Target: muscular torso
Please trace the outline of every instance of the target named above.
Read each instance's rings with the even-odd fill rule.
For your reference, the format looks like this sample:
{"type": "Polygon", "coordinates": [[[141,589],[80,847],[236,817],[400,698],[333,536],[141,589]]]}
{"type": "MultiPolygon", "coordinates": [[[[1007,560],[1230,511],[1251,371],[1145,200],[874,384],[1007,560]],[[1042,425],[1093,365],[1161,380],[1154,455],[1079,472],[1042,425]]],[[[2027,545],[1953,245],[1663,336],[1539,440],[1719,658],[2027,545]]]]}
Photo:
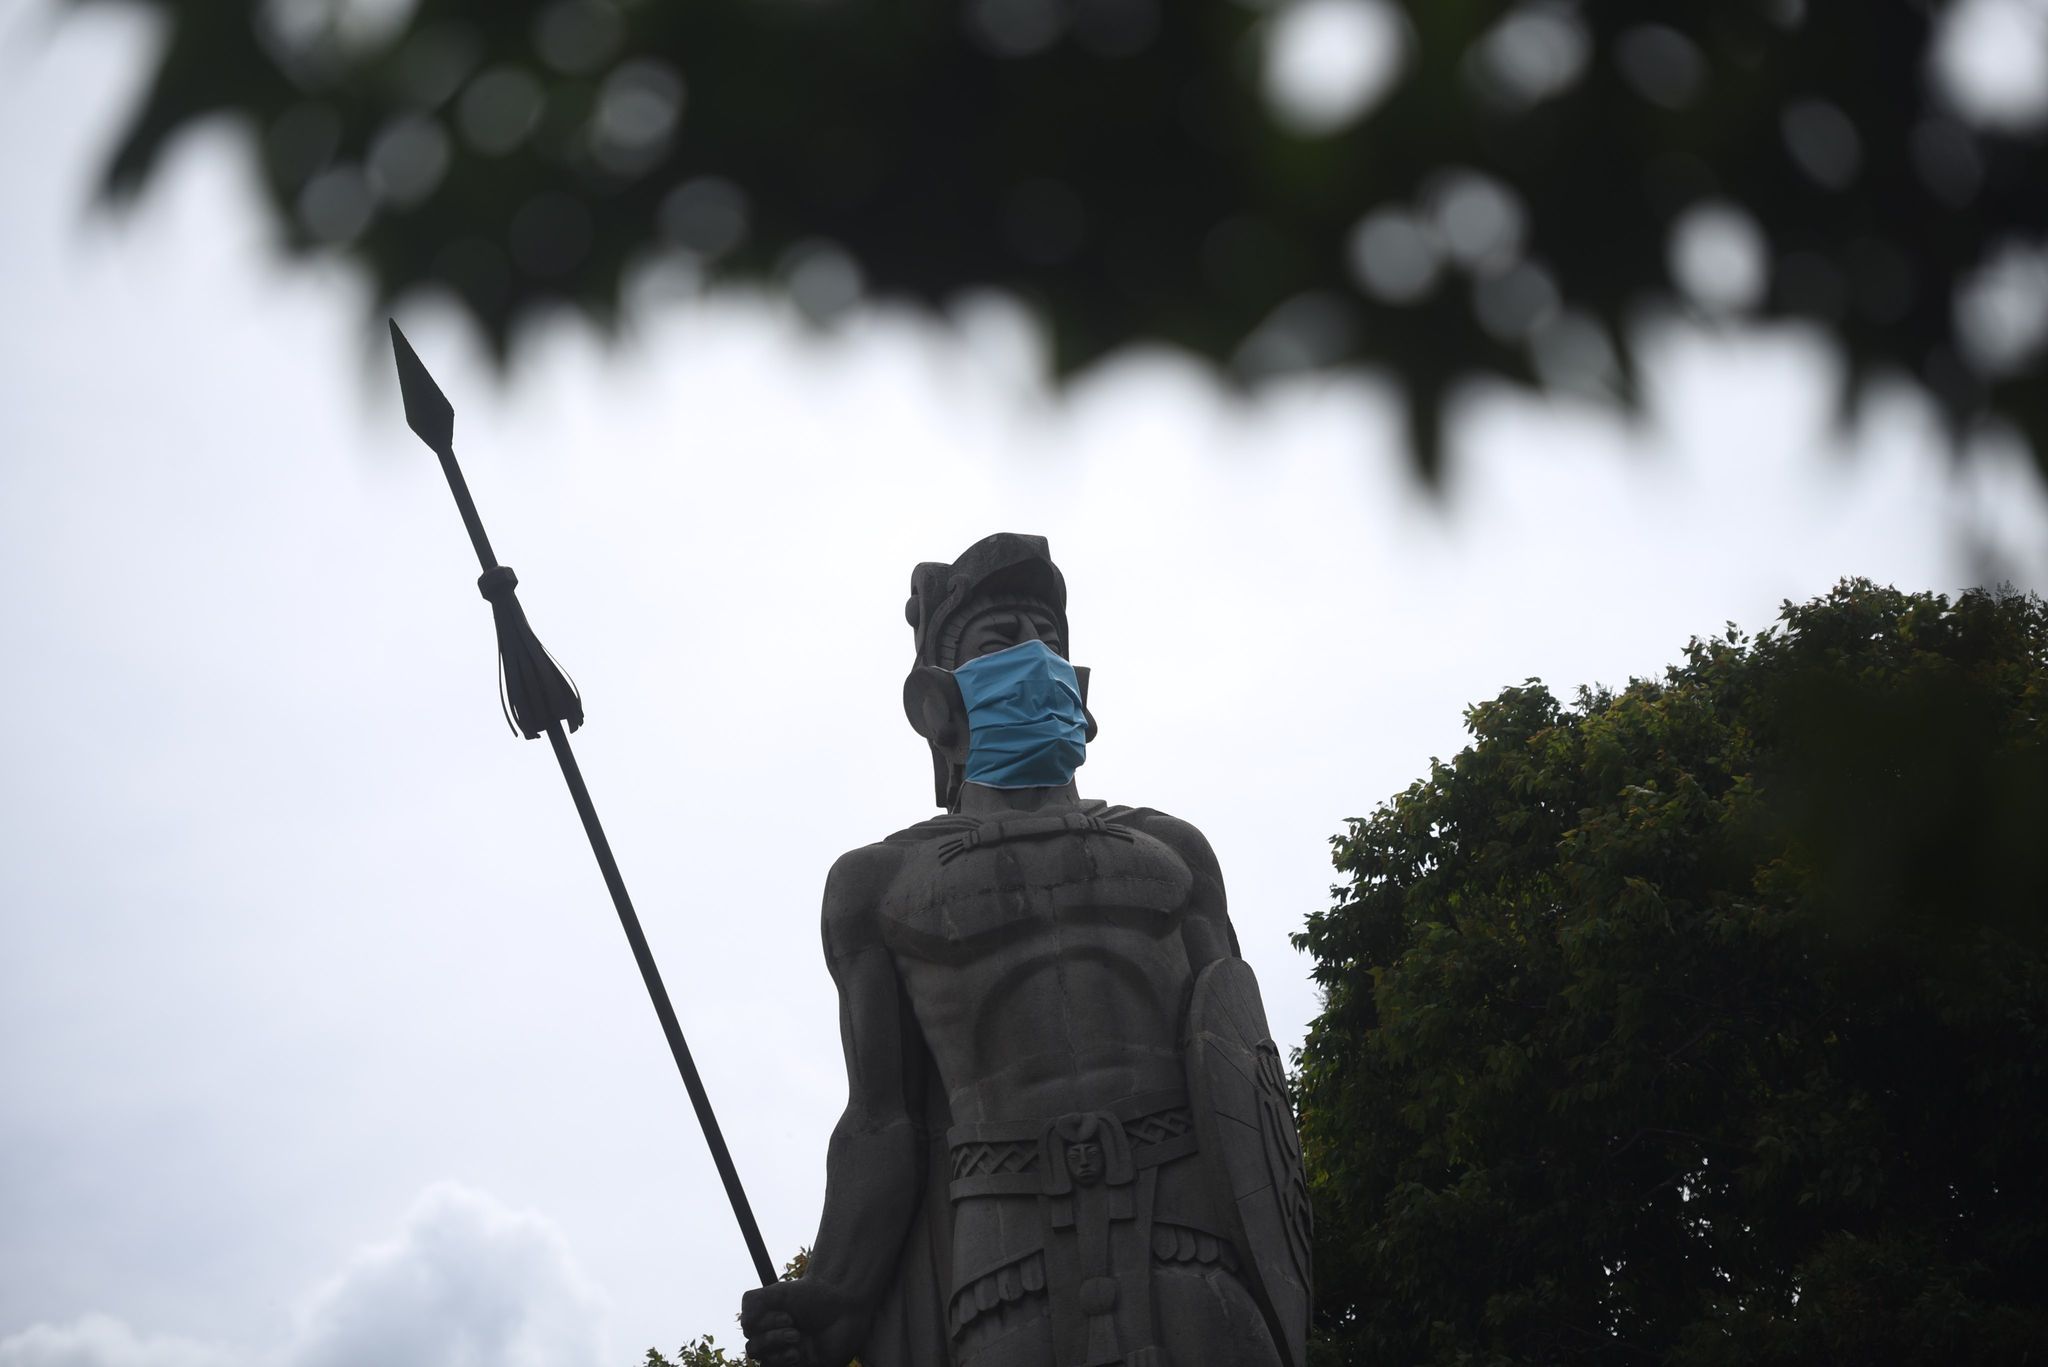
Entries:
{"type": "MultiPolygon", "coordinates": [[[[842,1028],[850,1071],[849,1106],[837,1130],[812,1272],[871,1296],[883,1291],[870,1230],[894,1250],[901,1230],[886,1214],[921,1200],[929,1217],[902,1247],[904,1285],[935,1275],[946,1360],[956,1367],[1044,1367],[1096,1358],[1118,1343],[1148,1362],[1153,1343],[1185,1367],[1278,1367],[1260,1312],[1238,1279],[1224,1212],[1199,1157],[1184,1056],[1187,1009],[1200,971],[1235,952],[1214,857],[1195,828],[1150,809],[1109,808],[1067,796],[1026,808],[941,816],[842,858],[828,883],[824,938],[842,998],[842,1028]]],[[[877,1326],[927,1323],[904,1302],[883,1296],[877,1326]]],[[[895,1329],[877,1328],[876,1358],[911,1359],[895,1329]]]]}
{"type": "Polygon", "coordinates": [[[1107,1107],[1129,1096],[1181,1086],[1180,1023],[1194,973],[1182,933],[1194,881],[1186,858],[1137,824],[1076,816],[1062,817],[1026,816],[949,829],[910,845],[879,906],[880,929],[935,1065],[954,1123],[1033,1119],[1107,1107]]]}

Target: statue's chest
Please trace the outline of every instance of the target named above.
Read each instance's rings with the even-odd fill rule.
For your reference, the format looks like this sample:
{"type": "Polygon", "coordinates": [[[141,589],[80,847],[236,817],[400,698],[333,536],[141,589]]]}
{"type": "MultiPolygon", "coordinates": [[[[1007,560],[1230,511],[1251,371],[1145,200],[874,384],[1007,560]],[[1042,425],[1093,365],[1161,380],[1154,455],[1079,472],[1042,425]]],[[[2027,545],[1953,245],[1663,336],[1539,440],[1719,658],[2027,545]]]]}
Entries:
{"type": "Polygon", "coordinates": [[[915,958],[950,961],[972,956],[997,943],[1109,925],[1154,936],[1173,931],[1188,899],[1193,880],[1185,862],[1170,847],[1136,829],[1092,819],[1028,818],[956,832],[923,843],[901,869],[882,910],[883,935],[896,952],[915,958]]]}

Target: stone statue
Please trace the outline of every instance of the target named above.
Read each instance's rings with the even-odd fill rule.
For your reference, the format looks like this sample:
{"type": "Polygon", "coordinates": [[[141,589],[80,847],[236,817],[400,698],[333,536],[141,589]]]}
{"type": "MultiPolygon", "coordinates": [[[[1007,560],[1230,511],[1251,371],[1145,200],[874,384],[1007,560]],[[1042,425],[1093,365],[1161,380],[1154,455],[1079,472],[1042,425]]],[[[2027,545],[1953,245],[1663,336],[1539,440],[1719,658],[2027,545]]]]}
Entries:
{"type": "Polygon", "coordinates": [[[1086,708],[1087,672],[1069,664],[1065,585],[1042,538],[998,533],[952,563],[919,565],[907,609],[917,648],[904,696],[910,723],[931,745],[940,815],[840,857],[826,880],[823,945],[839,994],[849,1102],[830,1140],[824,1210],[805,1276],[747,1293],[741,1314],[751,1356],[769,1367],[984,1367],[1302,1367],[1309,1306],[1309,1215],[1299,1150],[1280,1065],[1251,972],[1238,956],[1216,861],[1199,830],[1164,813],[1079,798],[1072,777],[1097,729],[1086,708]]]}

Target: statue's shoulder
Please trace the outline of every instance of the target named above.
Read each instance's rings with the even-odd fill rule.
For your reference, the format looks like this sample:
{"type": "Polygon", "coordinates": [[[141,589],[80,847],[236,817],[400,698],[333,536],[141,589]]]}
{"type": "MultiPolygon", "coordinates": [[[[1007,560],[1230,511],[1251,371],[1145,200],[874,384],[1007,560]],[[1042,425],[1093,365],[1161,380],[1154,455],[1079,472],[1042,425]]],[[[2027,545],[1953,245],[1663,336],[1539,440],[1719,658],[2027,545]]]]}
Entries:
{"type": "Polygon", "coordinates": [[[823,930],[829,958],[846,958],[880,945],[881,909],[890,901],[891,891],[900,875],[933,843],[976,827],[976,818],[944,814],[896,832],[876,842],[850,850],[836,859],[827,876],[822,907],[823,930]]]}
{"type": "Polygon", "coordinates": [[[827,922],[870,914],[884,899],[892,882],[921,846],[974,826],[974,818],[942,814],[840,855],[827,875],[824,912],[827,922]]]}
{"type": "Polygon", "coordinates": [[[871,906],[885,890],[902,862],[903,849],[886,841],[880,841],[849,850],[835,860],[827,875],[825,897],[828,918],[837,909],[847,910],[863,904],[871,906]]]}
{"type": "Polygon", "coordinates": [[[1205,836],[1191,823],[1151,807],[1107,806],[1100,814],[1105,821],[1140,831],[1163,843],[1182,857],[1196,873],[1213,873],[1216,867],[1215,857],[1205,836]]]}
{"type": "Polygon", "coordinates": [[[827,874],[822,902],[822,929],[828,961],[850,960],[880,945],[878,911],[904,862],[905,847],[884,840],[850,850],[838,857],[827,874]]]}

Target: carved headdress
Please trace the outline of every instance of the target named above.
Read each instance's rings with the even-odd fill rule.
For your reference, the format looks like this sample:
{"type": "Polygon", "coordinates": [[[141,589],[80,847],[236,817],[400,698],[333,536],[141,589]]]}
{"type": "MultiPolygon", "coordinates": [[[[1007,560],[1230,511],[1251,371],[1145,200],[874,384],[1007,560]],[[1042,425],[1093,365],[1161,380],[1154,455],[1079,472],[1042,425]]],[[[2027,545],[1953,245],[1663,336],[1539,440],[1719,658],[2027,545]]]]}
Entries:
{"type": "Polygon", "coordinates": [[[958,666],[957,648],[972,607],[981,601],[1011,597],[1027,598],[1048,607],[1056,618],[1063,649],[1067,647],[1066,590],[1063,577],[1050,556],[1048,544],[1044,537],[1003,532],[979,540],[952,563],[924,562],[914,569],[905,613],[915,633],[917,663],[951,669],[958,666]]]}

